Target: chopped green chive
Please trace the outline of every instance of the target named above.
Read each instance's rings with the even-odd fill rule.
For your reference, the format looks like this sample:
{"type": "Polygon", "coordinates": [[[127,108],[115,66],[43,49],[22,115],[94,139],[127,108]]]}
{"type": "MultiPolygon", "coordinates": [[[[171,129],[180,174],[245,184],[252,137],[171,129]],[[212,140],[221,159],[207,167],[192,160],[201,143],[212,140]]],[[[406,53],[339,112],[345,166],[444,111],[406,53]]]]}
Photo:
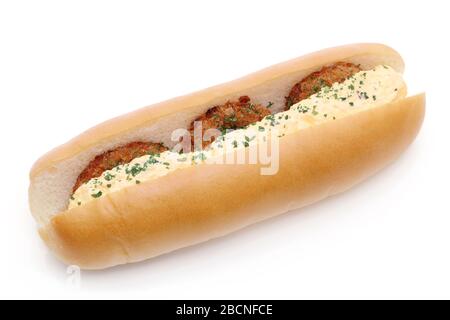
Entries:
{"type": "Polygon", "coordinates": [[[94,198],[98,198],[102,196],[102,191],[98,191],[97,193],[93,194],[90,195],[94,198]]]}

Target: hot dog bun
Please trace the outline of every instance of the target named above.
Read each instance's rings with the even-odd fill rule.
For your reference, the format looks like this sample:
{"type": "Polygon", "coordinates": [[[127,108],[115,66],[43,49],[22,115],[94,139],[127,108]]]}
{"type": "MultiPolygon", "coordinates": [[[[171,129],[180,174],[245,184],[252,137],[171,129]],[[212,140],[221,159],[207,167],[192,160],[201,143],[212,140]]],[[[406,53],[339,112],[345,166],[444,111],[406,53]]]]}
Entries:
{"type": "Polygon", "coordinates": [[[277,65],[231,82],[144,108],[100,124],[52,151],[37,161],[31,170],[29,194],[31,211],[38,222],[40,235],[48,245],[64,262],[90,269],[97,269],[141,260],[229,233],[253,223],[309,204],[347,189],[371,175],[392,161],[414,140],[423,120],[425,108],[425,94],[399,100],[337,120],[310,127],[280,139],[280,170],[273,176],[260,176],[259,165],[200,165],[179,170],[157,179],[122,189],[73,209],[67,210],[72,187],[79,173],[95,155],[120,145],[150,136],[171,146],[170,134],[175,129],[188,127],[191,120],[214,105],[247,94],[259,103],[274,102],[273,111],[281,111],[284,107],[284,97],[295,82],[309,74],[337,61],[353,62],[367,69],[380,65],[388,65],[401,73],[404,67],[403,60],[398,53],[386,46],[377,44],[358,44],[324,50],[277,65]]]}

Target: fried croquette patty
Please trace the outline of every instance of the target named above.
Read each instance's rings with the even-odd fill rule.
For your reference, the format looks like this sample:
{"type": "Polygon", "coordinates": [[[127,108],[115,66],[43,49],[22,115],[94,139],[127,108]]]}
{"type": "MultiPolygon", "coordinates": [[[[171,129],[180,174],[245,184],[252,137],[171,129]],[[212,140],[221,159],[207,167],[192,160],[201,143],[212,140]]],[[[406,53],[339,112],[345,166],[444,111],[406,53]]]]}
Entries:
{"type": "Polygon", "coordinates": [[[95,157],[81,173],[78,177],[73,189],[73,193],[83,184],[94,178],[100,177],[105,170],[110,170],[119,165],[125,164],[130,162],[134,159],[149,154],[158,154],[168,150],[162,143],[142,142],[138,141],[136,142],[132,142],[101,154],[95,157]]]}
{"type": "MultiPolygon", "coordinates": [[[[189,130],[191,134],[191,141],[194,146],[194,133],[195,125],[201,123],[202,129],[202,138],[208,129],[217,129],[221,131],[238,129],[243,128],[251,124],[258,122],[271,113],[269,109],[259,104],[254,104],[250,102],[251,99],[247,96],[242,96],[236,101],[228,101],[222,105],[212,107],[205,113],[195,119],[191,124],[189,130]]],[[[202,141],[203,147],[206,147],[214,141],[214,137],[211,137],[210,141],[202,141]]]]}
{"type": "Polygon", "coordinates": [[[338,62],[332,65],[324,67],[320,70],[309,75],[293,86],[288,96],[286,97],[285,110],[287,110],[293,105],[303,100],[320,91],[324,87],[333,85],[335,83],[341,83],[361,70],[360,66],[350,63],[342,62],[338,62]]]}

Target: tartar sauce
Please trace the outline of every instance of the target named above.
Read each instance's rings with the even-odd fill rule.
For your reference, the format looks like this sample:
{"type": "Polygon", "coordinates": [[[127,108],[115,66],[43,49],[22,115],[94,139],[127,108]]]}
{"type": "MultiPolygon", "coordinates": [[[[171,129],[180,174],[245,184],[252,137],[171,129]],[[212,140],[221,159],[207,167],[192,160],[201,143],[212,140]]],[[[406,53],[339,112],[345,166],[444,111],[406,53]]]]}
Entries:
{"type": "Polygon", "coordinates": [[[244,148],[256,143],[261,136],[276,131],[279,138],[307,127],[326,121],[332,121],[350,114],[385,104],[394,100],[398,97],[400,89],[404,88],[405,84],[402,75],[390,67],[382,65],[373,69],[357,73],[342,83],[336,83],[330,87],[325,87],[311,97],[291,106],[289,110],[268,116],[244,129],[240,129],[228,132],[217,139],[211,144],[210,149],[182,154],[171,151],[166,151],[157,155],[148,155],[137,158],[131,162],[106,171],[99,178],[94,178],[79,187],[71,197],[69,203],[69,209],[83,204],[131,185],[139,184],[168,174],[176,170],[203,163],[212,157],[222,156],[227,152],[233,152],[237,149],[244,148]]]}

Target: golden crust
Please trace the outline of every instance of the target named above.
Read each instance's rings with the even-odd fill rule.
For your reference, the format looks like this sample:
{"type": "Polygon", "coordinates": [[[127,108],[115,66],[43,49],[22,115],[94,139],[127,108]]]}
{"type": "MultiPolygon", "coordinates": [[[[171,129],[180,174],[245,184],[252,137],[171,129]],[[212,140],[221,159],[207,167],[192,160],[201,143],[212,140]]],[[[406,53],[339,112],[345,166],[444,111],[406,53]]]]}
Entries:
{"type": "Polygon", "coordinates": [[[394,50],[384,45],[378,44],[353,44],[323,50],[275,65],[233,81],[180,97],[139,109],[122,116],[114,118],[88,130],[61,146],[51,151],[38,160],[33,166],[30,173],[30,179],[32,180],[45,171],[52,169],[65,160],[76,156],[87,149],[118,136],[124,135],[128,131],[143,127],[150,126],[162,117],[188,109],[195,109],[219,98],[231,95],[237,91],[247,92],[279,77],[285,77],[290,74],[304,70],[312,70],[339,61],[359,62],[358,57],[379,57],[383,62],[387,62],[399,72],[403,72],[404,64],[400,55],[394,50]]]}
{"type": "MultiPolygon", "coordinates": [[[[362,112],[334,121],[330,121],[300,131],[280,139],[280,168],[278,174],[271,176],[261,176],[258,165],[213,165],[205,164],[176,171],[172,174],[109,194],[86,205],[63,212],[53,217],[49,224],[40,229],[41,236],[53,251],[65,262],[89,269],[98,269],[130,262],[138,261],[226,234],[255,222],[304,206],[345,190],[376,172],[392,161],[413,141],[421,126],[425,111],[425,95],[421,94],[362,112]]],[[[118,128],[108,129],[103,125],[77,138],[61,149],[51,154],[36,167],[34,175],[52,162],[76,153],[75,145],[84,148],[92,140],[119,133],[132,123],[138,125],[139,114],[146,117],[145,121],[150,121],[165,111],[160,104],[152,109],[142,109],[125,118],[113,120],[118,128]]],[[[280,75],[287,70],[282,64],[268,71],[273,76],[280,75]]],[[[256,80],[251,76],[237,81],[238,85],[254,84],[256,80]]],[[[327,54],[314,56],[314,63],[326,64],[327,54]]],[[[199,99],[209,99],[199,93],[185,98],[192,103],[199,99]]],[[[173,106],[170,112],[175,112],[188,104],[178,105],[173,101],[164,104],[173,106]]],[[[355,48],[345,47],[334,53],[344,55],[355,48]]],[[[217,87],[204,95],[217,94],[217,87]]],[[[301,64],[310,63],[308,58],[302,58],[301,64]]],[[[220,90],[231,90],[228,84],[220,90]]]]}

